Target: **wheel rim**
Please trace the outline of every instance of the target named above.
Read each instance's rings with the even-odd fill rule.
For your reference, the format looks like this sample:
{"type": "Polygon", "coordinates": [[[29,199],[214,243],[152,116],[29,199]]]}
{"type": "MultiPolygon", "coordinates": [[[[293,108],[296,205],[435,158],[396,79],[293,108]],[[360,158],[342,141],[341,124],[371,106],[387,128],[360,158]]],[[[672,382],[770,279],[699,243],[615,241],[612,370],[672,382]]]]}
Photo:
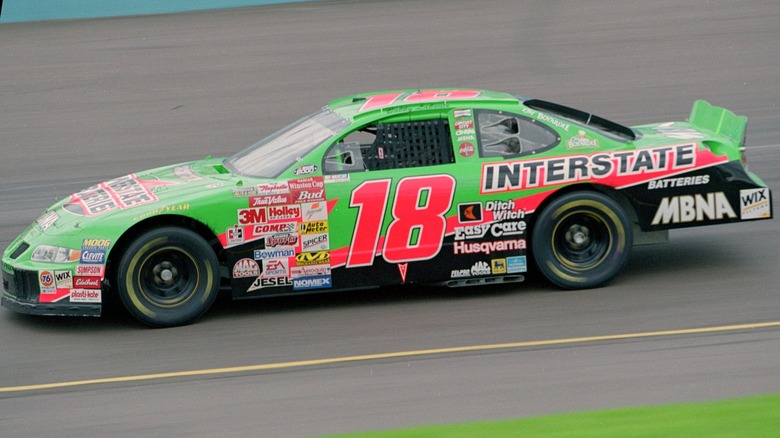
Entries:
{"type": "Polygon", "coordinates": [[[573,270],[584,270],[591,269],[601,263],[608,254],[612,239],[611,230],[602,217],[587,211],[577,211],[568,213],[556,226],[552,235],[552,246],[555,257],[561,264],[573,270]]]}
{"type": "Polygon", "coordinates": [[[138,278],[141,291],[148,300],[162,307],[177,306],[183,304],[192,297],[198,286],[198,268],[196,263],[189,254],[177,248],[161,248],[148,255],[142,264],[138,278]]]}

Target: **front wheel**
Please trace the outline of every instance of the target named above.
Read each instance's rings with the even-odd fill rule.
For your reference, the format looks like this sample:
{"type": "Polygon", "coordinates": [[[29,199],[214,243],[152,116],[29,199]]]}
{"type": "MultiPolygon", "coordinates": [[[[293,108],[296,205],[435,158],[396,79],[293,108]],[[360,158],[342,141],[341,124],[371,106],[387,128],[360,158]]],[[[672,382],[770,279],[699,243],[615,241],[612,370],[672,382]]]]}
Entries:
{"type": "Polygon", "coordinates": [[[218,261],[215,253],[205,240],[197,234],[187,229],[172,227],[151,230],[138,237],[127,249],[121,259],[117,273],[118,292],[124,305],[131,314],[145,324],[157,327],[163,327],[187,324],[205,313],[214,301],[219,290],[218,261]]]}
{"type": "Polygon", "coordinates": [[[629,218],[617,202],[602,194],[594,192],[574,192],[562,196],[547,206],[536,220],[532,237],[532,252],[537,266],[546,278],[558,286],[569,289],[580,289],[598,287],[613,279],[627,262],[632,244],[632,230],[629,218]]]}

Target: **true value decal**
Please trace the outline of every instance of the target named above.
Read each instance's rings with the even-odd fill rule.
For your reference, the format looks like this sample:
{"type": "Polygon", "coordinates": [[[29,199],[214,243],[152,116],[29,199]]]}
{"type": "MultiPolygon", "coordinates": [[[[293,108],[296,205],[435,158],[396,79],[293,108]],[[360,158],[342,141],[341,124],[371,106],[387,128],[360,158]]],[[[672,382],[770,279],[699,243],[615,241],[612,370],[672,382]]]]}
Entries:
{"type": "Polygon", "coordinates": [[[728,158],[715,156],[709,151],[698,151],[695,143],[627,151],[556,157],[541,159],[487,163],[483,165],[481,179],[481,193],[488,193],[510,191],[585,181],[600,180],[615,186],[634,184],[696,168],[726,162],[728,158]]]}

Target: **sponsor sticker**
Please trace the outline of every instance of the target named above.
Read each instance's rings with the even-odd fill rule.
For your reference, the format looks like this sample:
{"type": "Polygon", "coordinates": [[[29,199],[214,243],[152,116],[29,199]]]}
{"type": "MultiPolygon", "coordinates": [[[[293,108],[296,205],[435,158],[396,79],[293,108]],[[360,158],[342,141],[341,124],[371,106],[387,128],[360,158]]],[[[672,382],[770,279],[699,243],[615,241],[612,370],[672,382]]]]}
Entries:
{"type": "Polygon", "coordinates": [[[266,278],[258,277],[247,290],[247,292],[251,292],[262,288],[271,287],[277,287],[288,286],[292,285],[292,281],[286,277],[278,277],[266,278]]]}
{"type": "Polygon", "coordinates": [[[258,207],[278,205],[288,204],[292,203],[291,195],[288,193],[284,193],[280,194],[261,196],[253,196],[249,198],[249,207],[258,207]]]}
{"type": "Polygon", "coordinates": [[[269,222],[293,220],[301,218],[301,207],[298,205],[282,205],[280,206],[272,206],[266,207],[267,217],[269,222]]]}
{"type": "Polygon", "coordinates": [[[85,289],[75,288],[70,290],[69,301],[79,303],[101,303],[102,299],[102,293],[100,289],[85,289]]]}
{"type": "Polygon", "coordinates": [[[501,258],[497,259],[491,259],[491,270],[493,275],[503,274],[507,273],[507,263],[505,258],[501,258]]]}
{"type": "Polygon", "coordinates": [[[55,276],[53,271],[44,270],[39,272],[39,285],[41,294],[56,294],[56,285],[55,276]]]}
{"type": "Polygon", "coordinates": [[[491,275],[491,270],[490,265],[486,262],[482,261],[478,261],[471,267],[470,272],[471,275],[474,276],[491,275]]]}
{"type": "Polygon", "coordinates": [[[279,234],[265,237],[264,240],[266,248],[285,247],[293,247],[297,246],[299,239],[298,235],[289,233],[287,234],[279,234]]]}
{"type": "Polygon", "coordinates": [[[232,274],[233,274],[233,278],[237,278],[256,277],[260,275],[259,267],[256,261],[248,258],[243,258],[235,263],[232,274]]]}
{"type": "Polygon", "coordinates": [[[760,188],[758,189],[752,189],[740,190],[740,205],[741,209],[740,214],[741,219],[753,219],[766,218],[770,216],[769,188],[760,188]]]}
{"type": "Polygon", "coordinates": [[[308,164],[299,167],[293,170],[293,174],[296,175],[305,175],[314,173],[318,171],[318,166],[314,164],[308,164]]]}
{"type": "Polygon", "coordinates": [[[288,277],[290,272],[289,269],[289,258],[281,258],[279,259],[274,259],[264,260],[262,263],[263,267],[262,272],[260,276],[263,278],[284,277],[288,277]]]}
{"type": "Polygon", "coordinates": [[[485,242],[477,242],[471,243],[469,242],[455,241],[453,245],[454,250],[454,254],[476,254],[481,253],[489,255],[494,252],[509,251],[522,250],[526,249],[526,243],[525,239],[512,239],[510,240],[505,240],[485,242]]]}
{"type": "Polygon", "coordinates": [[[327,209],[327,202],[314,202],[312,203],[305,203],[301,204],[301,218],[303,222],[318,221],[323,220],[327,220],[328,216],[327,209]]]}
{"type": "Polygon", "coordinates": [[[700,222],[707,220],[721,220],[727,218],[735,218],[737,217],[724,192],[712,192],[705,194],[685,195],[662,198],[661,202],[652,221],[652,225],[700,222]]]}
{"type": "Polygon", "coordinates": [[[474,145],[470,142],[465,142],[460,145],[459,150],[459,154],[464,157],[468,158],[474,155],[475,149],[474,145]]]}
{"type": "Polygon", "coordinates": [[[583,130],[579,130],[578,135],[570,138],[566,143],[568,149],[599,148],[599,143],[597,139],[591,138],[586,136],[586,132],[583,130]]]}
{"type": "Polygon", "coordinates": [[[318,233],[316,234],[306,234],[301,237],[301,250],[305,252],[328,250],[329,248],[329,237],[328,233],[318,233]]]}
{"type": "Polygon", "coordinates": [[[255,191],[254,195],[263,196],[272,195],[276,195],[288,193],[290,189],[286,181],[281,181],[277,182],[267,183],[260,184],[255,187],[255,191]]]}
{"type": "Polygon", "coordinates": [[[226,230],[226,236],[227,244],[230,246],[240,245],[244,243],[244,235],[243,228],[238,226],[234,226],[226,230]]]}
{"type": "Polygon", "coordinates": [[[320,201],[325,202],[325,192],[323,188],[318,190],[296,190],[292,191],[293,202],[298,203],[303,203],[320,201]]]}
{"type": "Polygon", "coordinates": [[[101,283],[102,277],[92,277],[76,276],[73,280],[73,287],[77,288],[98,289],[101,287],[101,283]]]}
{"type": "Polygon", "coordinates": [[[295,278],[292,281],[294,290],[308,290],[313,289],[332,288],[331,276],[319,276],[317,277],[295,278]]]}
{"type": "Polygon", "coordinates": [[[323,177],[319,176],[317,177],[312,177],[296,179],[287,181],[290,190],[317,190],[324,189],[324,181],[323,177]]]}
{"type": "Polygon", "coordinates": [[[262,260],[278,258],[287,257],[291,257],[295,255],[295,251],[291,248],[279,247],[279,248],[259,250],[254,250],[254,260],[262,260]]]}
{"type": "Polygon", "coordinates": [[[312,265],[298,266],[290,267],[291,272],[291,276],[294,278],[310,277],[321,276],[331,276],[331,268],[329,264],[319,264],[317,265],[312,265]]]}
{"type": "Polygon", "coordinates": [[[296,261],[296,265],[301,266],[309,265],[330,264],[330,255],[329,251],[319,251],[317,252],[304,252],[300,253],[295,256],[296,261]]]}
{"type": "Polygon", "coordinates": [[[253,229],[253,234],[256,236],[261,236],[269,234],[274,234],[291,233],[296,231],[297,227],[297,222],[282,222],[284,223],[264,224],[255,225],[253,229]]]}
{"type": "Polygon", "coordinates": [[[304,222],[300,223],[299,228],[299,232],[304,235],[311,234],[328,233],[328,223],[325,219],[320,221],[304,222]]]}
{"type": "Polygon", "coordinates": [[[527,272],[527,265],[526,256],[513,256],[506,258],[506,263],[507,273],[523,273],[527,272]]]}
{"type": "Polygon", "coordinates": [[[105,265],[87,265],[81,264],[76,266],[75,273],[76,276],[92,276],[103,277],[105,273],[105,265]]]}
{"type": "Polygon", "coordinates": [[[55,280],[56,288],[63,289],[69,289],[73,287],[73,278],[72,271],[54,271],[55,280]]]}
{"type": "Polygon", "coordinates": [[[482,221],[482,204],[478,202],[472,203],[466,203],[458,204],[458,221],[461,223],[478,222],[482,221]]]}

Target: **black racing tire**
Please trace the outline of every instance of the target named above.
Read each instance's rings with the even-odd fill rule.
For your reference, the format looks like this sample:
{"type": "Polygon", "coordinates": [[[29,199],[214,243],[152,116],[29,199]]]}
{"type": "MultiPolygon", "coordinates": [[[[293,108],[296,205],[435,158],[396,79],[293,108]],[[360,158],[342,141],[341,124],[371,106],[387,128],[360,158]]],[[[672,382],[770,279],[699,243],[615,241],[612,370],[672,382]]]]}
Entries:
{"type": "Polygon", "coordinates": [[[617,202],[602,193],[581,191],[566,194],[552,201],[535,220],[531,242],[531,250],[538,268],[548,280],[560,287],[567,289],[583,289],[599,287],[613,279],[627,262],[633,242],[631,221],[617,202]]]}
{"type": "Polygon", "coordinates": [[[123,304],[130,314],[145,324],[155,327],[167,327],[188,324],[204,314],[216,299],[219,289],[219,267],[216,254],[206,241],[196,233],[187,229],[175,227],[166,227],[147,231],[134,240],[123,254],[117,270],[117,290],[123,304]]]}

